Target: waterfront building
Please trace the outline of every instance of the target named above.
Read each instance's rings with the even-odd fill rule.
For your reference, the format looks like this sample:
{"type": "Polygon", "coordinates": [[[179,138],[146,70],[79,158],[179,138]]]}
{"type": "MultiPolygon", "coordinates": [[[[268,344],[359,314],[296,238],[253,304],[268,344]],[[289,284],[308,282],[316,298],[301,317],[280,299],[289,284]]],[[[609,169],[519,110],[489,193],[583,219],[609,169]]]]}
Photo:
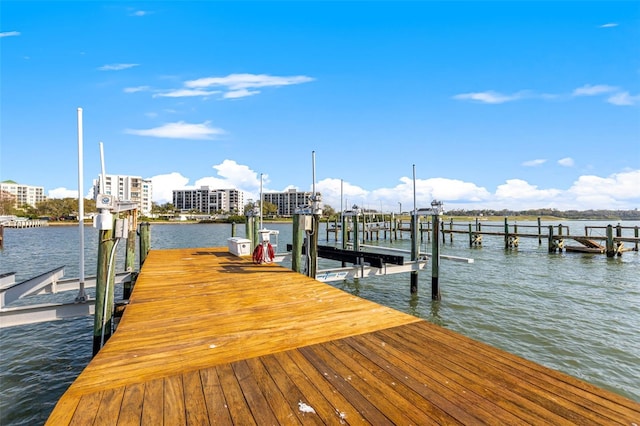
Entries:
{"type": "Polygon", "coordinates": [[[194,189],[187,189],[173,190],[173,204],[176,210],[182,212],[196,211],[209,214],[222,213],[244,214],[244,193],[236,189],[213,189],[208,186],[201,186],[200,188],[194,189]]]}
{"type": "Polygon", "coordinates": [[[13,198],[14,202],[14,207],[18,208],[26,204],[35,208],[38,203],[46,200],[46,196],[44,194],[44,187],[41,187],[19,184],[13,181],[0,182],[0,194],[2,194],[2,199],[9,198],[13,198]]]}
{"type": "Polygon", "coordinates": [[[94,199],[99,194],[113,195],[117,200],[124,201],[130,201],[138,204],[138,208],[141,214],[147,216],[151,214],[152,204],[152,181],[149,179],[144,179],[139,176],[117,175],[105,175],[105,181],[101,191],[100,186],[102,177],[101,176],[93,181],[93,189],[94,199]]]}
{"type": "Polygon", "coordinates": [[[312,192],[299,192],[296,188],[292,188],[283,192],[273,192],[263,193],[263,199],[265,203],[271,203],[277,206],[277,215],[284,217],[292,217],[295,213],[297,208],[309,205],[312,192]]]}

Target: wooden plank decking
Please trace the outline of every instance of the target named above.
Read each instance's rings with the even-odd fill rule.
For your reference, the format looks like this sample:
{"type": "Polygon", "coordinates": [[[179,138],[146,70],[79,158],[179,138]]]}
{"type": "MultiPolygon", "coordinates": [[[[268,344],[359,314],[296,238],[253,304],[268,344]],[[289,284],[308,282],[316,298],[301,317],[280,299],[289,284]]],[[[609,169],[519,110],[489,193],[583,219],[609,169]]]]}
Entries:
{"type": "Polygon", "coordinates": [[[640,424],[640,404],[584,382],[475,341],[412,316],[369,302],[276,265],[253,265],[248,258],[237,258],[221,248],[152,251],[145,263],[117,331],[64,394],[49,417],[47,424],[161,425],[254,424],[550,424],[640,424]]]}

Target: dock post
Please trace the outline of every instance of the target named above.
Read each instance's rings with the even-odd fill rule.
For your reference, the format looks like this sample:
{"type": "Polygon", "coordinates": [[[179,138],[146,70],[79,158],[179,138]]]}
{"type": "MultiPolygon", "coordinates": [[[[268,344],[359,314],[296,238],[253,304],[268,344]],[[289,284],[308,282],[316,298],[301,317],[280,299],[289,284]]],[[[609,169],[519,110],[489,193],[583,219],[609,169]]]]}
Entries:
{"type": "Polygon", "coordinates": [[[505,249],[508,249],[509,247],[509,230],[508,219],[506,216],[504,219],[504,235],[505,249]]]}
{"type": "MultiPolygon", "coordinates": [[[[418,235],[418,218],[417,211],[414,209],[412,212],[410,230],[411,228],[411,260],[415,262],[418,260],[418,248],[419,244],[418,235]]],[[[410,294],[417,294],[418,290],[418,270],[410,272],[410,294]]]]}
{"type": "Polygon", "coordinates": [[[231,237],[236,237],[236,224],[237,223],[233,222],[231,224],[231,237]]]}
{"type": "Polygon", "coordinates": [[[634,236],[636,240],[634,245],[634,249],[636,252],[639,251],[638,243],[639,233],[639,227],[637,226],[635,226],[634,231],[634,236]]]}
{"type": "Polygon", "coordinates": [[[140,255],[139,264],[140,262],[140,270],[147,256],[150,249],[150,226],[149,222],[142,222],[140,225],[139,235],[140,235],[139,243],[140,255]]]}
{"type": "Polygon", "coordinates": [[[443,220],[442,222],[438,220],[437,223],[434,223],[434,227],[435,229],[438,225],[439,226],[441,227],[442,241],[443,245],[446,241],[445,232],[445,225],[443,220]]]}
{"type": "Polygon", "coordinates": [[[301,273],[302,269],[302,264],[301,260],[302,254],[302,248],[304,241],[304,216],[300,214],[294,214],[293,218],[292,241],[292,270],[296,272],[301,273]]]}
{"type": "MultiPolygon", "coordinates": [[[[431,262],[432,260],[432,300],[440,300],[441,298],[440,290],[439,285],[439,266],[440,262],[439,249],[439,243],[438,232],[439,228],[438,224],[439,220],[439,214],[434,214],[432,218],[433,226],[432,251],[431,262]]],[[[444,232],[443,235],[444,238],[444,232]]]]}
{"type": "Polygon", "coordinates": [[[554,229],[553,225],[549,225],[548,228],[548,252],[551,253],[555,253],[556,250],[554,240],[554,229]]]}
{"type": "Polygon", "coordinates": [[[308,252],[309,262],[307,275],[312,278],[316,279],[318,260],[318,247],[320,214],[314,214],[311,216],[312,226],[312,232],[306,235],[310,239],[308,247],[309,247],[309,254],[308,252]]]}
{"type": "Polygon", "coordinates": [[[453,243],[453,226],[454,228],[453,222],[453,218],[451,218],[450,221],[450,243],[453,243]]]}
{"type": "Polygon", "coordinates": [[[129,272],[132,274],[130,279],[123,284],[123,299],[127,300],[130,296],[135,282],[135,275],[134,271],[135,267],[135,252],[136,240],[137,224],[135,223],[137,216],[135,210],[134,213],[129,215],[129,229],[126,244],[125,267],[125,271],[129,272]]]}
{"type": "Polygon", "coordinates": [[[4,225],[0,225],[0,250],[3,250],[4,248],[4,225]]]}
{"type": "Polygon", "coordinates": [[[247,212],[246,216],[245,227],[245,234],[246,238],[251,240],[251,253],[253,253],[255,246],[254,244],[255,242],[253,238],[253,223],[255,219],[252,215],[252,212],[247,212]]]}
{"type": "Polygon", "coordinates": [[[341,232],[341,245],[342,249],[346,249],[348,240],[349,240],[349,231],[348,216],[342,215],[341,232]]]}
{"type": "Polygon", "coordinates": [[[612,225],[607,225],[606,234],[606,255],[609,259],[615,256],[616,252],[615,244],[613,236],[613,229],[612,225]]]}
{"type": "Polygon", "coordinates": [[[470,222],[468,226],[469,232],[469,247],[473,247],[473,238],[472,229],[472,225],[470,222]]]}
{"type": "Polygon", "coordinates": [[[357,252],[358,250],[359,252],[360,245],[359,224],[358,215],[359,217],[359,212],[353,216],[353,250],[357,252]]]}
{"type": "Polygon", "coordinates": [[[542,241],[541,230],[541,218],[539,217],[537,218],[538,232],[538,240],[540,246],[542,241]]]}
{"type": "Polygon", "coordinates": [[[115,245],[114,232],[116,215],[113,215],[113,223],[110,229],[104,229],[99,231],[99,237],[96,284],[94,324],[93,331],[93,355],[95,356],[111,336],[113,325],[114,297],[115,273],[115,267],[113,266],[115,259],[115,245]]]}

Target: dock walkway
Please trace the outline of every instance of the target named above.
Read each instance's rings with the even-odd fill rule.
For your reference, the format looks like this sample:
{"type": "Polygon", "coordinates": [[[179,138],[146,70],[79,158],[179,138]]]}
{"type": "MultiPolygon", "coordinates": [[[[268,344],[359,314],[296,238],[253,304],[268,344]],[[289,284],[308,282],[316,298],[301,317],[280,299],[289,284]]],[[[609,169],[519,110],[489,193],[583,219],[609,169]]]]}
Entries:
{"type": "Polygon", "coordinates": [[[224,248],[151,250],[138,278],[130,302],[113,336],[63,395],[48,419],[47,425],[88,424],[122,425],[293,424],[582,424],[640,424],[640,404],[613,393],[481,343],[415,317],[357,297],[277,265],[254,265],[248,257],[235,257],[224,248]]]}

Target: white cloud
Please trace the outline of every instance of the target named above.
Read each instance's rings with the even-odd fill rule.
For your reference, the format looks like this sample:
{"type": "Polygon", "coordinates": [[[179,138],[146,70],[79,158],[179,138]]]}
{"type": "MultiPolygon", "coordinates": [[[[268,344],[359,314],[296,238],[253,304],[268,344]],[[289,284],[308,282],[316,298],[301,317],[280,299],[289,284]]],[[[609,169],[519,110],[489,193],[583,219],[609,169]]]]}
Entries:
{"type": "Polygon", "coordinates": [[[147,91],[151,90],[149,86],[136,86],[138,87],[133,87],[125,88],[124,91],[126,93],[134,93],[147,91]]]}
{"type": "Polygon", "coordinates": [[[146,11],[142,10],[138,10],[132,13],[131,12],[131,16],[141,17],[144,16],[149,15],[151,12],[146,11]]]}
{"type": "Polygon", "coordinates": [[[276,87],[306,83],[315,80],[307,76],[274,76],[263,74],[231,74],[224,77],[209,77],[186,81],[183,88],[168,91],[156,94],[154,97],[182,97],[205,96],[222,93],[222,99],[236,99],[255,95],[261,93],[259,90],[249,90],[264,87],[276,87]],[[222,88],[225,90],[205,90],[212,87],[218,88],[222,88]]]}
{"type": "Polygon", "coordinates": [[[599,28],[609,28],[616,27],[620,24],[616,23],[605,23],[607,24],[600,25],[599,28]]]}
{"type": "Polygon", "coordinates": [[[261,93],[257,90],[250,91],[246,89],[241,89],[239,90],[235,90],[226,92],[223,96],[223,98],[228,99],[233,99],[251,96],[261,93]]]}
{"type": "Polygon", "coordinates": [[[17,31],[10,31],[6,32],[0,32],[0,38],[8,37],[19,36],[21,35],[21,33],[17,31]]]}
{"type": "Polygon", "coordinates": [[[69,198],[73,198],[77,199],[78,197],[78,190],[71,190],[66,188],[60,187],[48,191],[48,198],[56,199],[69,198]]]}
{"type": "Polygon", "coordinates": [[[264,75],[266,74],[231,74],[225,77],[212,77],[202,78],[185,82],[185,86],[191,88],[202,88],[220,86],[226,87],[231,91],[236,90],[263,87],[273,87],[299,84],[313,81],[313,78],[305,76],[285,76],[287,77],[264,75]]]}
{"type": "Polygon", "coordinates": [[[198,89],[178,89],[173,91],[158,93],[154,94],[153,97],[189,97],[204,96],[208,96],[220,93],[221,92],[216,90],[214,91],[210,91],[198,89]]]}
{"type": "Polygon", "coordinates": [[[466,100],[477,101],[483,103],[494,104],[498,104],[518,100],[524,98],[523,92],[519,92],[515,94],[509,95],[505,95],[497,92],[491,91],[484,92],[475,92],[459,94],[454,96],[453,98],[459,100],[466,100]]]}
{"type": "Polygon", "coordinates": [[[607,85],[593,85],[587,84],[583,86],[575,89],[572,94],[574,96],[591,96],[603,94],[612,92],[618,90],[616,87],[607,85]]]}
{"type": "Polygon", "coordinates": [[[520,200],[525,199],[531,201],[538,201],[542,200],[549,201],[560,195],[563,191],[556,189],[538,189],[538,187],[520,179],[511,179],[506,181],[506,183],[498,186],[495,195],[497,199],[502,200],[520,200]]]}
{"type": "Polygon", "coordinates": [[[177,190],[186,188],[189,181],[189,179],[176,172],[160,175],[151,177],[152,183],[153,201],[159,204],[163,204],[173,202],[173,190],[177,190]]]}
{"type": "Polygon", "coordinates": [[[535,160],[531,160],[523,162],[522,165],[528,167],[533,167],[538,166],[543,164],[548,160],[544,159],[533,159],[535,160]]]}
{"type": "MultiPolygon", "coordinates": [[[[578,179],[568,191],[570,193],[575,195],[577,199],[606,195],[617,200],[640,199],[640,170],[635,170],[613,174],[605,178],[592,175],[580,176],[578,179]]],[[[601,208],[609,208],[605,206],[601,208]]]]}
{"type": "Polygon", "coordinates": [[[640,103],[640,95],[631,95],[627,92],[620,92],[608,98],[607,101],[609,103],[620,106],[631,106],[640,103]]]}
{"type": "Polygon", "coordinates": [[[120,63],[116,64],[109,64],[99,67],[98,70],[105,71],[117,71],[127,69],[138,66],[140,64],[123,63],[120,63]]]}
{"type": "Polygon", "coordinates": [[[340,195],[343,194],[342,200],[342,207],[346,210],[351,208],[354,204],[362,207],[368,198],[370,192],[360,187],[336,178],[326,178],[316,183],[316,190],[322,194],[322,201],[325,205],[329,205],[336,210],[339,210],[341,206],[341,200],[340,195]]]}
{"type": "Polygon", "coordinates": [[[558,160],[558,164],[565,167],[570,167],[574,166],[574,161],[571,157],[568,157],[558,160]]]}
{"type": "Polygon", "coordinates": [[[209,121],[199,124],[192,124],[181,121],[174,123],[168,123],[156,128],[138,130],[134,129],[126,129],[125,133],[142,136],[146,136],[162,138],[186,139],[199,140],[206,140],[213,139],[217,136],[226,133],[222,129],[211,127],[209,121]]]}

